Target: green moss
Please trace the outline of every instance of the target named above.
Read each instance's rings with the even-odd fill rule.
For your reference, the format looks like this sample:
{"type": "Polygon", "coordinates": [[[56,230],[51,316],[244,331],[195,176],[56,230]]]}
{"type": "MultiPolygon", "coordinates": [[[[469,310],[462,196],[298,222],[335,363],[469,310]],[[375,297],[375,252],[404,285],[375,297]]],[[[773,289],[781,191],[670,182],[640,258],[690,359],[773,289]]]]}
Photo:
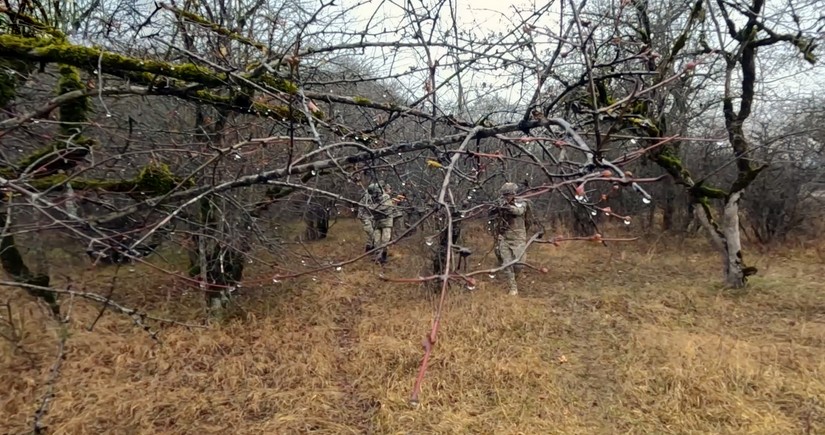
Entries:
{"type": "Polygon", "coordinates": [[[16,97],[16,91],[19,84],[15,72],[6,67],[5,60],[0,60],[0,108],[4,108],[9,103],[16,97]]]}
{"type": "MultiPolygon", "coordinates": [[[[29,182],[32,187],[40,191],[52,189],[60,190],[70,177],[65,174],[53,174],[48,176],[38,178],[29,182]]],[[[71,185],[74,190],[110,190],[119,183],[116,181],[88,179],[77,179],[71,179],[71,185]]]]}
{"type": "Polygon", "coordinates": [[[684,168],[680,159],[675,155],[671,149],[667,147],[663,147],[660,152],[653,154],[651,157],[657,164],[668,172],[674,179],[683,184],[685,184],[686,180],[690,179],[690,173],[684,168]]]}
{"type": "MultiPolygon", "coordinates": [[[[88,121],[88,113],[91,108],[91,101],[89,97],[83,97],[74,99],[68,102],[61,104],[59,108],[59,114],[61,133],[66,136],[70,136],[78,133],[82,124],[88,121]]],[[[79,90],[84,90],[85,87],[76,68],[68,65],[61,65],[59,70],[60,76],[57,86],[57,94],[60,95],[79,90]]]]}
{"type": "MultiPolygon", "coordinates": [[[[615,103],[615,99],[609,92],[607,86],[603,80],[598,80],[595,84],[596,86],[597,96],[600,106],[605,107],[613,105],[615,103]]],[[[589,101],[592,101],[592,97],[591,97],[589,101]]]]}
{"type": "Polygon", "coordinates": [[[190,63],[176,64],[159,61],[133,58],[94,48],[75,45],[46,38],[28,38],[6,34],[0,36],[0,57],[24,59],[36,61],[62,63],[86,69],[95,69],[99,62],[104,71],[116,70],[145,72],[167,76],[187,81],[200,83],[207,86],[222,86],[226,84],[225,78],[207,69],[190,63]]]}
{"type": "Polygon", "coordinates": [[[152,163],[143,168],[138,175],[135,181],[135,187],[142,191],[158,193],[167,193],[173,189],[178,182],[167,164],[152,163]]]}
{"type": "Polygon", "coordinates": [[[14,24],[9,25],[12,29],[12,33],[26,35],[30,35],[35,32],[42,32],[58,39],[65,39],[65,34],[53,27],[45,24],[27,14],[7,9],[3,9],[3,13],[7,15],[14,24]],[[22,27],[18,26],[23,23],[22,27]]]}
{"type": "Polygon", "coordinates": [[[194,187],[194,181],[190,179],[185,181],[174,175],[167,164],[151,163],[142,169],[135,178],[127,180],[118,180],[71,178],[65,174],[55,174],[35,179],[30,182],[31,186],[40,191],[51,189],[62,189],[67,181],[71,182],[72,188],[77,191],[88,190],[99,190],[111,192],[133,193],[151,195],[161,195],[171,192],[179,183],[184,187],[194,187]]]}
{"type": "Polygon", "coordinates": [[[294,82],[284,79],[273,76],[269,74],[263,74],[259,79],[261,83],[265,84],[274,89],[280,91],[290,94],[294,94],[298,92],[298,86],[294,82]]]}
{"type": "Polygon", "coordinates": [[[180,17],[203,26],[218,34],[256,48],[265,53],[270,51],[262,44],[244,37],[239,34],[210,21],[205,18],[193,13],[170,7],[171,8],[167,8],[180,17]]]}
{"type": "Polygon", "coordinates": [[[632,126],[641,129],[646,132],[649,136],[654,137],[660,136],[660,131],[656,124],[647,117],[634,115],[635,116],[625,116],[623,119],[632,126]]]}
{"type": "Polygon", "coordinates": [[[682,34],[681,34],[674,43],[674,44],[671,51],[672,55],[672,56],[676,56],[678,52],[679,52],[683,49],[687,42],[688,37],[688,33],[686,32],[682,34]]]}
{"type": "MultiPolygon", "coordinates": [[[[186,83],[194,82],[209,88],[225,88],[232,85],[225,74],[213,72],[206,68],[189,63],[178,64],[123,56],[96,48],[73,45],[52,37],[27,38],[15,35],[3,34],[0,38],[0,58],[17,59],[28,62],[53,62],[88,70],[96,70],[99,62],[103,71],[152,88],[154,93],[201,101],[217,107],[262,116],[276,114],[286,118],[283,107],[274,107],[251,101],[254,95],[252,87],[243,85],[240,93],[233,89],[234,94],[227,97],[201,89],[194,91],[186,88],[186,83]],[[167,80],[157,80],[161,75],[167,80]]],[[[259,77],[244,76],[248,79],[278,91],[293,94],[297,93],[299,87],[293,82],[266,74],[259,77]]],[[[76,71],[66,71],[61,84],[63,90],[83,89],[76,71]]],[[[88,106],[85,99],[70,103],[76,110],[67,110],[68,118],[75,117],[79,119],[88,111],[78,110],[88,106]]],[[[15,84],[6,80],[0,90],[0,94],[8,98],[13,95],[15,84]]],[[[315,111],[313,116],[324,117],[323,111],[315,111]]],[[[361,102],[370,102],[362,97],[361,102]]],[[[301,111],[293,111],[300,116],[301,111]]],[[[66,123],[73,122],[65,118],[66,123]]]]}
{"type": "Polygon", "coordinates": [[[7,168],[0,169],[0,174],[8,178],[18,177],[23,170],[36,177],[44,177],[59,171],[65,171],[74,167],[81,159],[85,158],[88,153],[90,148],[97,144],[93,139],[81,137],[76,137],[71,140],[56,140],[21,159],[16,165],[17,169],[7,168]],[[61,153],[59,158],[49,158],[48,156],[62,150],[66,150],[71,145],[72,151],[61,153]]]}
{"type": "Polygon", "coordinates": [[[631,109],[631,113],[637,115],[643,115],[641,116],[647,115],[649,108],[648,102],[644,100],[640,100],[635,102],[631,109]]]}
{"type": "Polygon", "coordinates": [[[799,37],[794,40],[794,44],[803,56],[804,59],[812,65],[815,65],[818,59],[814,52],[817,47],[817,45],[813,43],[813,40],[806,39],[799,37]]]}
{"type": "Polygon", "coordinates": [[[728,193],[721,189],[705,185],[704,183],[698,183],[690,189],[693,195],[700,198],[723,199],[727,197],[728,193]]]}
{"type": "Polygon", "coordinates": [[[31,154],[21,159],[17,165],[22,170],[23,170],[36,163],[45,156],[68,147],[68,143],[64,141],[55,141],[46,146],[35,151],[31,154]]]}
{"type": "Polygon", "coordinates": [[[354,98],[353,96],[353,101],[357,104],[371,104],[371,101],[368,99],[364,97],[360,96],[355,96],[354,98]]]}
{"type": "MultiPolygon", "coordinates": [[[[208,87],[221,87],[229,84],[223,74],[215,73],[208,69],[191,63],[174,64],[166,62],[128,57],[94,48],[74,45],[50,38],[29,38],[6,34],[0,36],[0,57],[62,63],[85,69],[96,69],[99,60],[104,71],[109,72],[119,71],[137,73],[134,77],[142,83],[152,82],[153,75],[161,75],[189,82],[196,82],[208,87]]],[[[288,93],[295,93],[299,89],[294,82],[264,74],[257,80],[277,90],[288,93]]]]}

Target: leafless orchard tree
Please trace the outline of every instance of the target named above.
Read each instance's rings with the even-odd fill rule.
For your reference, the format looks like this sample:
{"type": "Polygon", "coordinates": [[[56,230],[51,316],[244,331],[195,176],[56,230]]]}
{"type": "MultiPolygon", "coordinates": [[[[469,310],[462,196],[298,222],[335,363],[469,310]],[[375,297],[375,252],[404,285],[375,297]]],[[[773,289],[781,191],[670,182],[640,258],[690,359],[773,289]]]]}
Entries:
{"type": "Polygon", "coordinates": [[[243,283],[281,280],[358,261],[369,253],[305,270],[284,270],[275,262],[289,255],[276,227],[309,211],[329,218],[332,207],[355,209],[367,183],[377,179],[409,194],[410,206],[421,213],[409,230],[429,219],[447,237],[443,271],[428,277],[383,278],[393,281],[440,281],[441,301],[425,343],[426,353],[412,399],[416,397],[436,335],[449,282],[470,283],[485,270],[457,271],[450,269],[454,226],[485,214],[504,180],[523,184],[523,196],[539,199],[552,197],[578,211],[579,238],[530,236],[529,243],[582,239],[605,242],[596,214],[630,223],[633,218],[607,204],[630,191],[639,204],[654,200],[639,183],[659,181],[663,176],[638,177],[624,168],[649,157],[689,190],[697,212],[726,256],[728,284],[741,285],[749,271],[741,261],[737,220],[740,194],[762,169],[753,165],[744,128],[752,103],[755,48],[790,41],[811,59],[813,47],[807,38],[776,33],[762,14],[763,4],[691,3],[690,15],[660,21],[664,33],[676,36],[663,42],[653,34],[647,2],[597,3],[562,1],[534,9],[513,9],[507,25],[488,35],[460,27],[457,4],[448,0],[384,3],[360,22],[369,5],[302,1],[172,1],[154,4],[98,0],[76,1],[63,10],[60,2],[3,1],[0,41],[2,169],[2,266],[15,285],[48,303],[57,319],[61,316],[59,296],[75,295],[130,315],[142,326],[149,315],[114,303],[111,296],[56,286],[47,272],[31,268],[19,242],[25,235],[58,233],[85,247],[93,262],[137,262],[171,244],[185,245],[188,254],[181,280],[205,293],[208,307],[219,312],[243,283]],[[727,193],[694,181],[674,153],[689,131],[693,94],[710,83],[724,84],[722,103],[739,178],[727,193]],[[724,69],[700,75],[696,55],[723,58],[724,69]],[[244,277],[244,265],[253,260],[278,272],[266,277],[244,277]],[[725,215],[721,228],[714,223],[708,199],[725,199],[725,215]],[[733,110],[733,83],[738,70],[742,73],[741,108],[733,110]],[[716,14],[742,14],[747,24],[702,18],[716,14]],[[718,36],[716,49],[703,36],[706,30],[718,36]]]}
{"type": "Polygon", "coordinates": [[[817,43],[824,24],[813,4],[804,2],[776,2],[767,6],[765,1],[737,2],[699,0],[688,2],[675,1],[655,4],[643,1],[595,4],[589,11],[576,14],[589,30],[582,36],[590,48],[579,51],[594,66],[578,77],[594,97],[583,96],[571,102],[571,109],[581,112],[590,122],[596,144],[609,143],[629,133],[634,136],[629,141],[651,151],[647,155],[688,191],[692,209],[722,256],[725,281],[731,287],[744,287],[748,275],[757,271],[744,263],[740,238],[739,203],[746,189],[767,166],[754,158],[748,124],[756,101],[757,53],[769,50],[783,50],[787,44],[798,56],[788,56],[788,62],[815,64],[817,43]],[[709,174],[736,169],[727,189],[713,187],[705,178],[696,178],[680,156],[691,152],[682,149],[694,141],[686,139],[694,129],[689,121],[710,109],[724,119],[724,138],[707,138],[727,142],[729,149],[727,161],[709,174]],[[614,65],[615,59],[637,58],[632,70],[624,70],[624,65],[614,65]],[[722,211],[717,218],[712,202],[722,201],[722,211]],[[611,73],[600,75],[598,65],[608,65],[611,73]],[[601,33],[611,35],[606,38],[597,37],[601,33]]]}

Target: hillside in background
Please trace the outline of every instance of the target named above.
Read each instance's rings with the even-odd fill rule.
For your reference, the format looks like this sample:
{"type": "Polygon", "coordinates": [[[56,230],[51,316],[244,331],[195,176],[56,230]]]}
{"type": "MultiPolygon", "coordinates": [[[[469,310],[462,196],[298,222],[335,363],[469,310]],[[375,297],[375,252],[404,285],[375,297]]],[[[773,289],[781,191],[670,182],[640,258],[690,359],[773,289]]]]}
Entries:
{"type": "MultiPolygon", "coordinates": [[[[734,434],[825,433],[825,285],[821,280],[823,251],[812,244],[749,256],[760,271],[746,291],[719,290],[718,256],[709,254],[706,240],[665,236],[605,247],[587,242],[532,246],[529,260],[550,270],[546,275],[528,271],[519,278],[521,295],[507,296],[504,283],[485,275],[474,290],[455,287],[449,292],[444,321],[424,383],[419,408],[412,408],[407,401],[422,357],[421,340],[429,329],[437,297],[423,285],[387,283],[378,278],[378,267],[363,260],[331,271],[277,283],[262,281],[274,272],[249,264],[248,281],[226,318],[203,330],[172,326],[161,329],[157,345],[127,317],[106,312],[91,331],[85,330],[99,314],[99,307],[79,300],[69,304],[72,327],[50,412],[44,419],[50,433],[256,434],[305,433],[493,433],[497,434],[694,433],[734,434]]],[[[32,298],[19,289],[8,289],[19,347],[0,340],[0,433],[27,433],[55,356],[56,333],[32,298]]],[[[198,323],[203,319],[203,297],[195,292],[183,293],[170,276],[140,265],[120,268],[114,300],[183,321],[198,323]]],[[[357,222],[343,219],[334,226],[328,239],[307,245],[306,257],[281,260],[279,267],[298,269],[301,263],[356,256],[363,247],[357,222]]],[[[394,246],[385,276],[413,278],[424,271],[426,247],[421,232],[394,246]]],[[[115,268],[107,267],[81,272],[87,290],[106,294],[115,268]]],[[[475,249],[473,266],[495,264],[489,239],[476,230],[466,243],[475,249]]],[[[7,309],[2,310],[4,333],[10,334],[7,309]]]]}

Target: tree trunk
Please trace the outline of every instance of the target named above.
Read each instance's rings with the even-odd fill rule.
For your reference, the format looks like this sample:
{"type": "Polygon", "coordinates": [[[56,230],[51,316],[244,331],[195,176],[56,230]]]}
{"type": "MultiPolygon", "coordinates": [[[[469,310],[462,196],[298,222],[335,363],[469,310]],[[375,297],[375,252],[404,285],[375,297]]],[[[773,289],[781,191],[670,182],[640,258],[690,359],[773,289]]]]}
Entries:
{"type": "Polygon", "coordinates": [[[311,203],[304,215],[305,225],[306,223],[305,236],[306,241],[313,241],[325,239],[328,236],[329,226],[330,209],[321,204],[311,203]]]}
{"type": "Polygon", "coordinates": [[[40,274],[32,272],[26,265],[22,256],[15,243],[14,236],[10,233],[11,217],[6,211],[0,211],[0,222],[3,226],[0,229],[0,265],[7,274],[15,281],[24,285],[22,287],[26,292],[35,297],[41,299],[47,303],[56,319],[60,319],[60,308],[56,294],[42,289],[28,287],[25,285],[30,285],[40,287],[49,287],[50,283],[50,277],[45,274],[40,274]]]}
{"type": "Polygon", "coordinates": [[[647,230],[654,228],[656,217],[656,211],[657,207],[655,206],[650,206],[647,210],[647,217],[646,221],[644,225],[644,229],[647,230]]]}
{"type": "Polygon", "coordinates": [[[661,231],[671,231],[674,226],[674,221],[675,207],[674,205],[676,193],[671,179],[668,179],[664,184],[664,194],[665,198],[662,207],[663,215],[661,231]]]}
{"type": "Polygon", "coordinates": [[[570,212],[570,214],[573,220],[572,231],[575,236],[587,236],[592,234],[595,228],[593,224],[593,218],[587,210],[583,207],[573,207],[570,212]]]}
{"type": "Polygon", "coordinates": [[[756,269],[752,267],[746,267],[743,260],[742,253],[739,219],[739,203],[742,191],[731,194],[725,201],[721,227],[712,219],[710,208],[704,204],[698,204],[694,209],[695,216],[709,235],[712,243],[721,256],[723,274],[726,286],[730,288],[742,288],[746,286],[748,276],[755,273],[756,269]]]}

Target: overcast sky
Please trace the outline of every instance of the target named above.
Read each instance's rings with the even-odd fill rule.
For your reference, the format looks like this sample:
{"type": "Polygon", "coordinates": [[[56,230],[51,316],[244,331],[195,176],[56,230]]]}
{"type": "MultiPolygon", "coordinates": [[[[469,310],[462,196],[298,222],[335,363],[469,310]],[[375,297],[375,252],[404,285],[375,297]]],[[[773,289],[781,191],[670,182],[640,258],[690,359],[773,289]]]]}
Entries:
{"type": "MultiPolygon", "coordinates": [[[[792,48],[784,43],[785,47],[771,47],[760,50],[772,52],[770,56],[759,56],[758,72],[761,80],[758,85],[759,98],[766,100],[778,100],[793,96],[816,93],[825,83],[821,66],[813,67],[798,60],[800,56],[794,53],[792,48]]],[[[534,10],[545,5],[547,1],[501,0],[455,0],[458,7],[457,19],[460,29],[473,30],[478,33],[505,32],[513,28],[513,22],[518,20],[517,10],[534,10]]],[[[407,0],[371,0],[352,11],[357,18],[357,27],[361,30],[372,16],[373,30],[392,29],[407,18],[400,5],[407,5],[407,0]]],[[[412,65],[421,66],[426,61],[413,51],[373,50],[374,63],[383,71],[405,71],[412,65]]],[[[527,98],[532,91],[531,87],[511,86],[498,94],[511,101],[527,98]]],[[[465,87],[473,83],[497,81],[494,74],[465,75],[465,87]]],[[[536,24],[557,28],[558,12],[557,5],[561,0],[557,0],[553,11],[545,15],[545,20],[536,24]]],[[[446,28],[451,21],[447,7],[440,17],[446,28]]],[[[379,39],[387,41],[400,39],[396,34],[386,34],[379,39]]],[[[433,48],[434,54],[443,55],[447,50],[433,48]]],[[[346,0],[342,7],[352,6],[355,0],[346,0]]],[[[421,0],[413,0],[412,4],[421,9],[421,0]]],[[[767,10],[776,10],[777,1],[768,1],[773,7],[767,10]]],[[[420,86],[424,75],[418,75],[419,83],[408,86],[420,86]]],[[[434,4],[435,0],[423,0],[434,4]]],[[[420,89],[415,93],[421,95],[420,89]]],[[[449,99],[449,94],[444,96],[449,99]]]]}

